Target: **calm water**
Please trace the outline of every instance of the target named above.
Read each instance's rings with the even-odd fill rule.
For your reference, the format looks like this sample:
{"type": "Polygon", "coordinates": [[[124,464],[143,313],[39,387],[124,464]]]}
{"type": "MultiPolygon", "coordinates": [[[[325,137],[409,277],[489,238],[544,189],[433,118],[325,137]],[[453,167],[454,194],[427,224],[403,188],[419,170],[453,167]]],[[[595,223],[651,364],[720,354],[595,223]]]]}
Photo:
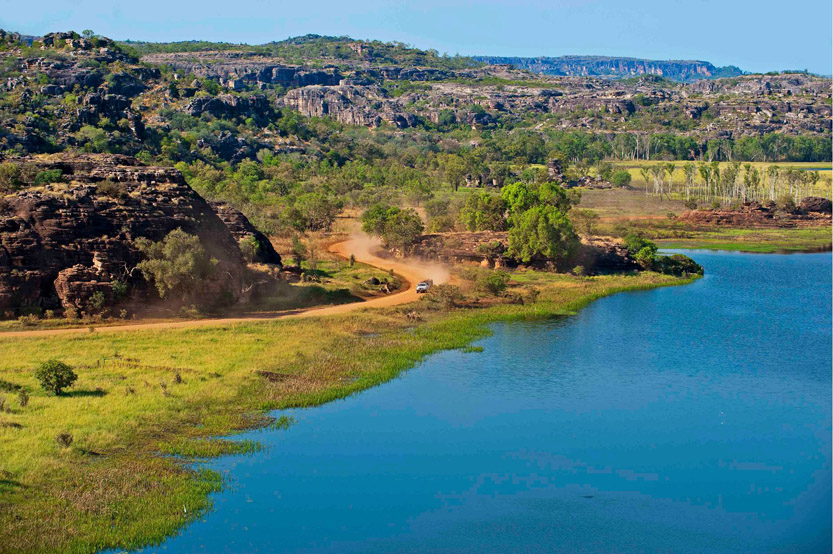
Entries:
{"type": "Polygon", "coordinates": [[[575,317],[546,323],[496,325],[494,336],[479,342],[484,353],[442,352],[395,381],[324,407],[284,412],[298,420],[289,431],[258,431],[245,436],[265,442],[267,451],[250,457],[227,457],[210,464],[230,476],[232,488],[215,497],[217,509],[154,551],[193,552],[474,552],[826,552],[831,546],[831,254],[761,255],[696,252],[691,254],[708,269],[706,278],[690,286],[619,295],[596,302],[575,317]]]}

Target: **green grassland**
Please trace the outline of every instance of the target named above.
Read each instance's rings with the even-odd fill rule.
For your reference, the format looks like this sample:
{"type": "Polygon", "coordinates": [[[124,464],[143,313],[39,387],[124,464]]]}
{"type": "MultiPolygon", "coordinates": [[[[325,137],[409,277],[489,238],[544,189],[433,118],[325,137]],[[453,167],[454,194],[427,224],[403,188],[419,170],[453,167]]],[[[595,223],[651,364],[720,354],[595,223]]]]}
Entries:
{"type": "Polygon", "coordinates": [[[622,291],[680,284],[688,281],[651,273],[583,278],[530,272],[514,273],[512,289],[519,293],[533,287],[540,292],[533,304],[474,303],[465,308],[443,309],[431,300],[384,310],[363,310],[331,317],[244,323],[213,327],[19,338],[0,336],[0,393],[6,405],[0,416],[0,544],[5,552],[89,552],[108,547],[127,548],[156,543],[211,507],[210,493],[223,487],[220,475],[192,468],[185,462],[208,456],[256,451],[260,446],[212,438],[260,425],[288,426],[286,419],[270,423],[266,410],[321,404],[387,381],[439,349],[461,348],[488,333],[487,324],[499,320],[544,318],[573,313],[596,298],[622,291]],[[57,357],[74,367],[80,378],[65,396],[47,396],[37,385],[32,373],[40,362],[57,357]],[[70,433],[74,439],[68,448],[55,440],[58,433],[70,433]],[[25,390],[31,399],[23,407],[18,391],[25,390]],[[420,316],[416,322],[404,315],[414,309],[420,316]]]}

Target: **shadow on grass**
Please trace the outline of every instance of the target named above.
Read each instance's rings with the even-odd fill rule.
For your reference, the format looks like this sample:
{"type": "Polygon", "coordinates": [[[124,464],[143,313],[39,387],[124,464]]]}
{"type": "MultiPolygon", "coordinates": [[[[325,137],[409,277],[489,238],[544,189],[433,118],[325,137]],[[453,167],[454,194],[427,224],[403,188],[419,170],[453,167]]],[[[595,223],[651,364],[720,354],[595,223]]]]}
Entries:
{"type": "Polygon", "coordinates": [[[61,396],[68,397],[104,397],[107,393],[102,389],[95,389],[93,390],[83,390],[69,391],[62,394],[61,396]]]}

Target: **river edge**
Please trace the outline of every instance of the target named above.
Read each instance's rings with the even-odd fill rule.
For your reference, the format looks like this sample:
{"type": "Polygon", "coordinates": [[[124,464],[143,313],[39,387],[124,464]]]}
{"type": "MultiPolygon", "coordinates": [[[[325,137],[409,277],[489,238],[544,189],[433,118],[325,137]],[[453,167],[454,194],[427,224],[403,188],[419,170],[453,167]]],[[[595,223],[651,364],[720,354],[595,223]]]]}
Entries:
{"type": "MultiPolygon", "coordinates": [[[[339,380],[319,388],[288,394],[270,390],[263,394],[264,381],[237,378],[228,384],[238,388],[232,397],[202,407],[196,421],[193,416],[172,420],[164,433],[134,438],[141,444],[124,452],[98,458],[84,455],[82,463],[60,475],[58,482],[42,481],[31,488],[38,494],[28,498],[24,491],[14,491],[26,506],[0,512],[0,537],[15,550],[26,552],[68,551],[90,552],[108,549],[130,549],[156,545],[211,509],[211,494],[224,486],[220,475],[199,466],[199,461],[223,455],[256,451],[260,445],[220,438],[276,423],[265,415],[271,410],[315,406],[346,397],[391,380],[438,351],[461,348],[490,334],[488,324],[520,320],[533,321],[573,314],[597,299],[618,293],[687,284],[695,281],[647,273],[637,275],[594,278],[565,277],[559,282],[563,287],[545,287],[540,301],[525,305],[501,305],[477,309],[465,309],[428,314],[423,324],[402,326],[375,338],[363,331],[341,341],[354,360],[373,367],[347,382],[339,380]],[[91,480],[101,479],[100,471],[109,474],[110,484],[98,482],[95,487],[122,486],[126,480],[141,481],[142,475],[158,480],[150,493],[141,489],[110,500],[106,490],[90,519],[71,510],[56,510],[44,519],[44,507],[54,506],[55,498],[69,482],[82,490],[89,487],[91,480]],[[71,537],[65,529],[74,529],[71,537]]],[[[279,322],[242,324],[173,334],[173,346],[182,348],[175,336],[257,331],[269,337],[275,326],[296,328],[302,334],[306,325],[279,322]]],[[[409,305],[356,315],[315,318],[318,324],[371,326],[386,318],[402,316],[409,305]]],[[[115,337],[102,336],[51,338],[50,349],[69,348],[77,353],[86,352],[85,343],[96,342],[118,343],[115,337]]],[[[25,342],[35,349],[46,343],[42,340],[19,341],[18,350],[26,351],[25,342]]],[[[159,333],[144,333],[145,346],[160,346],[153,339],[159,333]]],[[[80,357],[91,365],[96,351],[80,357]]]]}
{"type": "MultiPolygon", "coordinates": [[[[665,283],[637,284],[615,288],[598,293],[585,295],[561,307],[557,307],[548,302],[540,302],[527,306],[498,306],[494,308],[472,309],[456,313],[438,324],[445,326],[457,326],[457,342],[420,351],[419,359],[409,365],[393,368],[377,381],[345,393],[326,397],[309,404],[291,404],[267,410],[274,413],[293,408],[314,408],[361,393],[371,388],[382,385],[417,367],[429,357],[443,351],[469,348],[471,343],[492,335],[491,325],[499,323],[546,321],[550,319],[573,316],[597,300],[620,293],[646,291],[667,287],[691,284],[702,277],[676,278],[665,283]]],[[[271,423],[238,430],[229,435],[219,436],[213,440],[222,441],[227,451],[217,452],[199,459],[180,457],[183,462],[193,467],[208,484],[216,483],[208,493],[209,496],[226,489],[232,480],[204,467],[209,460],[223,456],[248,455],[256,453],[263,448],[258,442],[247,440],[239,441],[234,439],[235,435],[266,427],[286,429],[295,422],[282,415],[279,419],[272,416],[271,423]]],[[[212,503],[205,511],[195,515],[174,533],[166,536],[158,543],[143,545],[139,547],[154,546],[181,531],[193,521],[211,512],[212,503]]],[[[114,550],[108,552],[130,552],[134,549],[114,550]]]]}

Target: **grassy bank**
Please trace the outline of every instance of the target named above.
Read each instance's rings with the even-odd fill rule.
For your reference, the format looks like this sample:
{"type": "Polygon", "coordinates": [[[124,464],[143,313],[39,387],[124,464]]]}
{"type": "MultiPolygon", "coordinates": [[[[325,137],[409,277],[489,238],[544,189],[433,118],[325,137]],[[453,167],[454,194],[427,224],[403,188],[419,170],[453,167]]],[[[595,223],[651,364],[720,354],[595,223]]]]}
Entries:
{"type": "Polygon", "coordinates": [[[0,338],[0,393],[7,407],[0,415],[0,544],[5,552],[89,552],[108,547],[128,548],[158,542],[210,508],[209,493],[222,487],[218,474],[191,470],[181,461],[230,452],[253,452],[259,447],[210,438],[269,422],[265,413],[271,409],[314,405],[340,398],[387,381],[437,350],[459,348],[488,333],[487,324],[495,321],[550,317],[574,312],[595,299],[617,292],[680,284],[688,281],[646,272],[640,275],[584,278],[545,274],[525,279],[523,285],[541,291],[534,305],[501,304],[480,308],[444,310],[426,300],[414,305],[319,318],[243,323],[219,327],[23,338],[0,338]],[[52,398],[39,389],[32,375],[38,363],[55,356],[72,365],[80,377],[68,395],[52,398]],[[72,435],[72,445],[60,445],[55,437],[62,432],[72,435]],[[420,316],[416,322],[404,315],[415,309],[420,316]],[[20,403],[19,390],[29,393],[28,403],[20,403]]]}
{"type": "Polygon", "coordinates": [[[831,227],[811,227],[809,228],[787,229],[721,229],[688,232],[688,237],[662,238],[657,241],[664,248],[724,250],[759,253],[792,252],[809,252],[831,250],[831,227]]]}

